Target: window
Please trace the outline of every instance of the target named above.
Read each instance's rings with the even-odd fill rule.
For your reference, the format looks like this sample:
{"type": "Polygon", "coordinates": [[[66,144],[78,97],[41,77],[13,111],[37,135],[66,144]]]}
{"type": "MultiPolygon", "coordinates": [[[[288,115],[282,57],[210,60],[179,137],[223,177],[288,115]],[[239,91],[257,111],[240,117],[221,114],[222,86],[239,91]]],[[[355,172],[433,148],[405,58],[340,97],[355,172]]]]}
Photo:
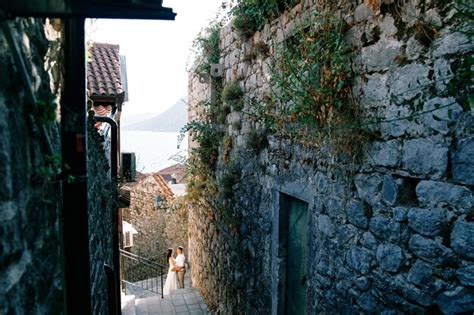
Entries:
{"type": "Polygon", "coordinates": [[[133,236],[132,232],[128,231],[126,232],[124,232],[124,248],[131,247],[133,246],[133,236]]]}

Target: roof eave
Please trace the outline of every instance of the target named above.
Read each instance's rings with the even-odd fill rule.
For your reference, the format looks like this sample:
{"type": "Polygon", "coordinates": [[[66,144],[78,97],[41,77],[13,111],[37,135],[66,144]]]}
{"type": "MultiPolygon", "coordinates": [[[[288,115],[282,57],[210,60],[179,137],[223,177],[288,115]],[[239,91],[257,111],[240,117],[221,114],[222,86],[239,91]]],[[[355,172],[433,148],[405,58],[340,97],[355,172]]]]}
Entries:
{"type": "Polygon", "coordinates": [[[90,98],[95,102],[105,102],[116,103],[117,101],[117,95],[90,95],[90,98]]]}
{"type": "Polygon", "coordinates": [[[161,0],[156,3],[137,2],[131,3],[103,2],[95,0],[57,0],[51,1],[41,0],[37,1],[17,0],[7,0],[6,4],[0,6],[5,11],[7,16],[44,17],[58,17],[97,18],[143,19],[164,20],[175,20],[176,15],[171,8],[163,7],[161,0]]]}

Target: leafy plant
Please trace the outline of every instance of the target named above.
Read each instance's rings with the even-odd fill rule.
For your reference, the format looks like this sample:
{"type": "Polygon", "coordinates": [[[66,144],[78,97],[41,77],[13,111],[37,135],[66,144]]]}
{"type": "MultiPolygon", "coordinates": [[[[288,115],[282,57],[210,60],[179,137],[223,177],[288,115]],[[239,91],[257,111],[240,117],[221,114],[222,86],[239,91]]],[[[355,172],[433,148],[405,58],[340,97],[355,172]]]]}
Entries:
{"type": "Polygon", "coordinates": [[[242,88],[241,88],[239,83],[235,81],[230,81],[225,85],[223,90],[222,93],[222,101],[227,102],[239,100],[242,98],[243,94],[242,88]]]}
{"type": "Polygon", "coordinates": [[[210,169],[214,169],[217,160],[218,154],[218,148],[220,141],[222,138],[222,133],[214,124],[207,122],[198,121],[194,120],[187,124],[181,131],[182,132],[190,131],[190,134],[194,140],[200,145],[192,149],[192,154],[199,159],[200,163],[210,169]]]}
{"type": "Polygon", "coordinates": [[[223,103],[216,103],[215,105],[211,107],[211,116],[212,120],[221,125],[225,124],[227,116],[231,111],[231,108],[229,104],[223,103]]]}
{"type": "MultiPolygon", "coordinates": [[[[277,51],[271,75],[271,83],[274,92],[270,101],[258,104],[254,111],[269,129],[281,135],[295,140],[306,146],[314,147],[320,145],[324,138],[335,136],[327,131],[332,128],[357,121],[357,113],[355,104],[352,98],[352,83],[353,75],[350,65],[350,48],[343,39],[347,26],[343,20],[335,18],[328,13],[324,15],[315,13],[310,20],[301,24],[293,36],[286,41],[277,51]]],[[[335,139],[341,141],[350,142],[351,134],[343,135],[339,134],[335,139]]]]}
{"type": "Polygon", "coordinates": [[[219,63],[220,56],[219,41],[219,37],[220,33],[221,25],[220,23],[213,23],[195,40],[194,44],[197,48],[198,52],[202,58],[202,62],[196,69],[198,73],[202,72],[210,74],[212,64],[219,63]]]}
{"type": "Polygon", "coordinates": [[[43,165],[38,168],[36,174],[39,178],[45,179],[47,180],[51,180],[61,172],[62,160],[62,158],[60,154],[54,154],[52,155],[45,155],[43,165]]]}
{"type": "Polygon", "coordinates": [[[241,177],[241,169],[238,163],[234,162],[229,164],[229,165],[224,171],[221,178],[220,177],[218,188],[219,186],[219,194],[220,198],[224,201],[228,201],[234,197],[234,192],[233,188],[235,184],[239,182],[241,177]]]}
{"type": "Polygon", "coordinates": [[[41,122],[46,123],[50,123],[55,121],[56,119],[56,113],[57,105],[55,101],[55,99],[53,95],[43,99],[38,99],[36,103],[38,110],[38,117],[41,122]]]}
{"type": "Polygon", "coordinates": [[[266,23],[275,18],[288,7],[293,6],[300,1],[292,0],[242,0],[233,10],[234,19],[233,22],[233,28],[242,39],[248,39],[258,30],[262,29],[266,23]]]}
{"type": "Polygon", "coordinates": [[[236,111],[241,111],[243,108],[243,96],[244,94],[240,85],[237,81],[230,81],[224,86],[221,97],[223,102],[225,105],[229,105],[236,111]]]}
{"type": "Polygon", "coordinates": [[[238,6],[239,10],[235,12],[235,17],[233,21],[233,27],[236,32],[241,38],[246,39],[250,38],[257,30],[257,26],[258,14],[254,13],[255,12],[248,10],[243,9],[245,8],[238,6]]]}

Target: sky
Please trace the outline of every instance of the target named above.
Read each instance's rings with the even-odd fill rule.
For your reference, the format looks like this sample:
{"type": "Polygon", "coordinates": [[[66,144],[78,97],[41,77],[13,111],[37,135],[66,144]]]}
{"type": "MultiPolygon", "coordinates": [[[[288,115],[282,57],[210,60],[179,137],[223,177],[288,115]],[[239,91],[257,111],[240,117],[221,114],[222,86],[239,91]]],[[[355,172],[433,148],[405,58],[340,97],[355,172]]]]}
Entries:
{"type": "Polygon", "coordinates": [[[187,95],[187,75],[186,67],[193,41],[201,29],[209,24],[224,0],[163,0],[163,6],[172,8],[177,15],[175,21],[124,20],[102,19],[87,22],[86,34],[88,39],[98,42],[120,45],[120,54],[126,56],[129,97],[129,102],[125,104],[122,115],[126,117],[146,113],[158,113],[167,109],[187,95]]]}

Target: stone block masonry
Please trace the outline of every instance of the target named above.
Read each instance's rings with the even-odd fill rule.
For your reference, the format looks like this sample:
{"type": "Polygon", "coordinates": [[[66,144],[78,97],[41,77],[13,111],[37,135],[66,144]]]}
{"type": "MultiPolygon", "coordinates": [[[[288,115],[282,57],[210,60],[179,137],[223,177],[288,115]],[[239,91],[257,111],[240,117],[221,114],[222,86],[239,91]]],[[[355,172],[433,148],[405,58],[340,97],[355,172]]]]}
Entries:
{"type": "MultiPolygon", "coordinates": [[[[91,283],[91,299],[92,310],[94,314],[104,314],[108,312],[107,281],[106,275],[104,271],[104,264],[114,267],[113,256],[113,247],[118,245],[113,243],[113,217],[118,215],[117,194],[117,189],[113,184],[110,177],[110,169],[108,157],[110,154],[104,146],[104,138],[100,136],[96,129],[94,120],[90,116],[88,119],[88,184],[89,240],[91,283]]],[[[119,274],[118,270],[115,270],[116,274],[119,274]]]]}
{"type": "MultiPolygon", "coordinates": [[[[306,309],[309,314],[352,314],[369,313],[392,314],[412,313],[429,314],[440,312],[445,314],[468,313],[474,311],[473,269],[474,236],[473,155],[474,133],[473,114],[464,101],[467,95],[459,68],[474,51],[474,43],[465,33],[466,22],[436,2],[423,3],[408,0],[399,6],[392,1],[359,1],[352,7],[345,1],[336,1],[337,12],[350,24],[345,39],[355,49],[350,61],[355,73],[354,93],[364,122],[371,123],[376,117],[391,121],[368,126],[373,138],[364,146],[362,158],[356,163],[334,156],[325,148],[310,150],[271,134],[265,135],[269,145],[259,150],[250,149],[246,143],[247,135],[260,127],[245,113],[251,110],[247,102],[242,114],[233,112],[228,115],[225,128],[232,144],[228,157],[242,168],[241,179],[232,187],[235,197],[234,209],[239,213],[238,231],[233,231],[219,215],[212,215],[197,207],[189,210],[189,251],[193,266],[192,281],[200,289],[210,309],[223,314],[274,314],[278,306],[278,286],[282,279],[278,272],[278,236],[279,194],[284,193],[308,201],[308,253],[306,309]],[[431,20],[436,30],[429,39],[416,32],[419,26],[431,20]],[[428,112],[412,119],[403,118],[421,110],[428,112]]],[[[310,1],[302,1],[292,10],[286,11],[247,40],[239,39],[230,25],[224,26],[220,34],[220,63],[224,65],[224,83],[237,80],[248,98],[260,100],[272,93],[269,79],[275,44],[288,38],[301,17],[325,8],[310,1]],[[269,55],[249,57],[252,47],[261,41],[269,47],[269,55]]],[[[210,86],[202,83],[196,74],[190,72],[189,93],[191,119],[197,116],[199,106],[210,93],[210,86]]]]}
{"type": "MultiPolygon", "coordinates": [[[[20,47],[20,54],[25,57],[27,72],[31,79],[31,88],[37,99],[35,111],[25,91],[25,86],[3,32],[0,30],[0,139],[0,243],[0,314],[62,314],[66,313],[64,263],[65,259],[62,238],[63,229],[62,184],[63,179],[60,175],[62,166],[60,129],[55,99],[59,91],[62,73],[61,54],[61,24],[57,21],[29,18],[6,21],[13,31],[14,39],[20,47]],[[43,124],[50,139],[43,138],[38,131],[43,124]],[[52,154],[45,151],[45,143],[53,148],[52,154]]],[[[102,140],[96,131],[93,121],[89,121],[88,160],[89,209],[83,209],[89,213],[90,275],[81,275],[92,279],[90,296],[93,314],[108,314],[106,277],[103,267],[105,262],[112,266],[112,217],[117,210],[114,200],[115,187],[111,184],[107,156],[103,149],[102,140]]]]}
{"type": "MultiPolygon", "coordinates": [[[[60,154],[60,141],[58,124],[42,121],[37,112],[32,112],[18,68],[13,59],[13,54],[4,37],[4,33],[0,30],[0,195],[0,314],[60,314],[64,313],[63,257],[60,239],[61,231],[61,209],[62,199],[60,182],[53,177],[57,172],[57,166],[43,150],[43,139],[38,138],[34,131],[38,124],[47,124],[47,129],[51,136],[50,144],[54,149],[55,154],[60,154]]],[[[45,57],[49,44],[45,35],[44,21],[37,19],[18,19],[7,22],[13,31],[14,38],[19,44],[21,52],[28,59],[27,70],[32,79],[32,88],[40,100],[50,93],[50,79],[44,68],[45,57]]]]}

